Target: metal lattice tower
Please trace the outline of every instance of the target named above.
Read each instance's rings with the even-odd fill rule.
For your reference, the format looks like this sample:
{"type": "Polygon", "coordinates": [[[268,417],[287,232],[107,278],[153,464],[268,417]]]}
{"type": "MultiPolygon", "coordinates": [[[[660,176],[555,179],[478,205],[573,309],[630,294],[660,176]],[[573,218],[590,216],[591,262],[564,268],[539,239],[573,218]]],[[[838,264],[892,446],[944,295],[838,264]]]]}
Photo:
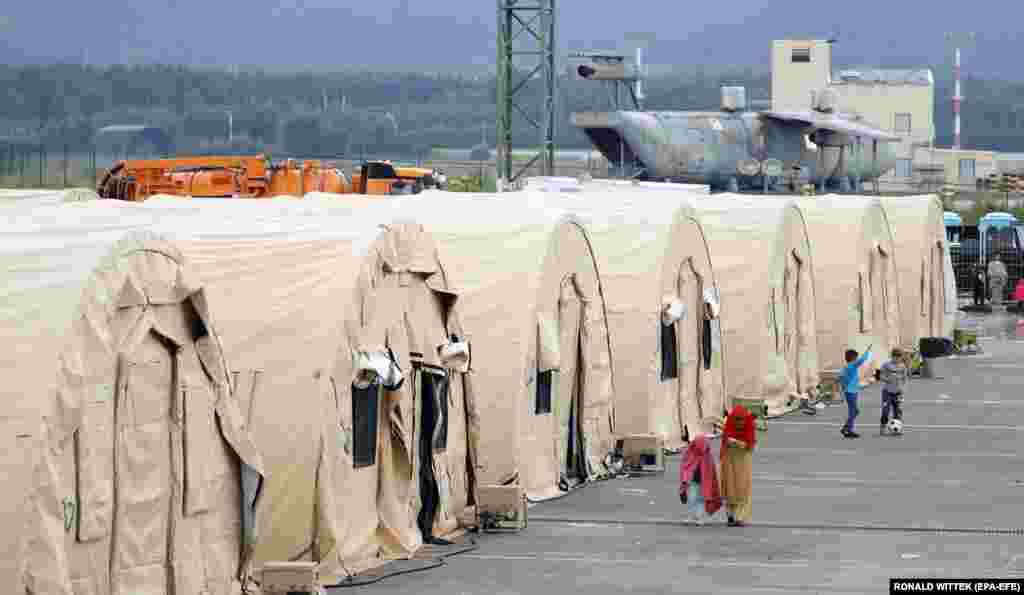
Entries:
{"type": "Polygon", "coordinates": [[[522,174],[539,161],[544,176],[552,176],[554,168],[555,105],[556,79],[555,62],[556,0],[498,0],[497,71],[497,175],[500,187],[514,183],[522,174]],[[517,172],[513,172],[512,149],[513,128],[512,121],[513,111],[518,112],[520,116],[540,133],[540,151],[517,172]],[[527,110],[517,99],[528,82],[538,77],[542,78],[544,90],[542,103],[539,110],[527,110]],[[522,58],[524,70],[529,68],[528,73],[521,81],[515,82],[513,77],[518,58],[522,58]],[[523,43],[515,43],[522,38],[523,43]]]}

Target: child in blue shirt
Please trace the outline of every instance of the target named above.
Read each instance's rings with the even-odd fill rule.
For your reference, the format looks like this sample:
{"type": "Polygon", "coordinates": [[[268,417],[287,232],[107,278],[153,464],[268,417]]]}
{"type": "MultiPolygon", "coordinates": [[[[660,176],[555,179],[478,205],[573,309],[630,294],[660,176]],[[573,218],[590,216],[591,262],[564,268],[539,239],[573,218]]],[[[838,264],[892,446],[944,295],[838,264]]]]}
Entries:
{"type": "Polygon", "coordinates": [[[839,379],[839,383],[843,390],[848,407],[848,417],[841,430],[842,436],[846,438],[857,438],[861,436],[854,432],[854,421],[860,412],[857,403],[859,392],[864,388],[859,379],[859,368],[872,357],[870,345],[865,353],[859,357],[857,352],[853,349],[845,351],[845,360],[847,364],[841,373],[839,379]]]}

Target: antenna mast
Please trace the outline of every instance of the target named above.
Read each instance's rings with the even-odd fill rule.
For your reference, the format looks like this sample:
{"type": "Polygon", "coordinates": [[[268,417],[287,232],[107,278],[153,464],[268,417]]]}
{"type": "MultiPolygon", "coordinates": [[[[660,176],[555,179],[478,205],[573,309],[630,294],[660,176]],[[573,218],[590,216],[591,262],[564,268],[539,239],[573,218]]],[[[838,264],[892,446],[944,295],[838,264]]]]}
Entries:
{"type": "Polygon", "coordinates": [[[954,119],[953,144],[953,149],[958,151],[961,147],[961,106],[963,98],[961,83],[961,44],[966,41],[971,42],[975,41],[976,35],[972,32],[964,34],[946,33],[946,40],[951,43],[954,47],[953,75],[954,81],[954,94],[952,99],[954,119]]]}

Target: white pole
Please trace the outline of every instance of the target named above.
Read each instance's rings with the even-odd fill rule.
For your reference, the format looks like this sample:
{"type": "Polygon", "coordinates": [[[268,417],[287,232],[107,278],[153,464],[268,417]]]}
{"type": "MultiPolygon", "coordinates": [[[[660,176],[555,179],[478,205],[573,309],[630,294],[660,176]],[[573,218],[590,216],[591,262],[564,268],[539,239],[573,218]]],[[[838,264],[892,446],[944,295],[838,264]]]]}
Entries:
{"type": "Polygon", "coordinates": [[[229,128],[228,142],[229,144],[233,142],[233,114],[230,110],[227,113],[228,118],[229,128]]]}
{"type": "Polygon", "coordinates": [[[962,100],[961,87],[961,52],[959,46],[955,50],[954,72],[955,86],[953,102],[954,116],[954,138],[953,149],[958,151],[961,147],[961,104],[962,100]]]}
{"type": "Polygon", "coordinates": [[[644,99],[643,88],[644,69],[643,66],[643,47],[636,47],[636,59],[637,75],[638,77],[635,86],[637,100],[641,105],[639,106],[642,110],[642,103],[644,99]]]}

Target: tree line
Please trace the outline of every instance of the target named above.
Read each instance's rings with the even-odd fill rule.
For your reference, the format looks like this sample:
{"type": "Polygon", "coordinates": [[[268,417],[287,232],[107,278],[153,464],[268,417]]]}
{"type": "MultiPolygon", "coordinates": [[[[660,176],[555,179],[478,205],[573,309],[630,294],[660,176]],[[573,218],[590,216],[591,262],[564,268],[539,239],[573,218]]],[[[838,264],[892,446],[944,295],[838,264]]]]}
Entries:
{"type": "MultiPolygon", "coordinates": [[[[269,73],[258,70],[236,72],[162,65],[95,67],[61,64],[45,66],[0,66],[0,137],[32,139],[49,147],[91,148],[96,130],[110,124],[144,124],[160,127],[172,137],[177,152],[242,152],[261,151],[299,156],[350,156],[365,153],[415,156],[428,154],[431,147],[468,147],[494,144],[496,92],[494,78],[420,73],[269,73]]],[[[1024,82],[970,79],[965,82],[970,99],[962,107],[965,146],[1024,152],[1024,82]]],[[[769,98],[769,73],[747,70],[657,76],[645,81],[645,109],[718,109],[720,85],[743,84],[750,99],[769,98]]],[[[568,121],[571,112],[607,109],[608,91],[600,85],[563,73],[558,82],[556,141],[561,148],[588,148],[590,142],[568,121]]],[[[939,146],[951,143],[951,82],[937,69],[935,121],[939,146]]],[[[513,138],[515,145],[537,146],[541,135],[517,115],[513,138]]],[[[525,107],[539,106],[542,90],[537,80],[525,85],[517,100],[525,107]]]]}

